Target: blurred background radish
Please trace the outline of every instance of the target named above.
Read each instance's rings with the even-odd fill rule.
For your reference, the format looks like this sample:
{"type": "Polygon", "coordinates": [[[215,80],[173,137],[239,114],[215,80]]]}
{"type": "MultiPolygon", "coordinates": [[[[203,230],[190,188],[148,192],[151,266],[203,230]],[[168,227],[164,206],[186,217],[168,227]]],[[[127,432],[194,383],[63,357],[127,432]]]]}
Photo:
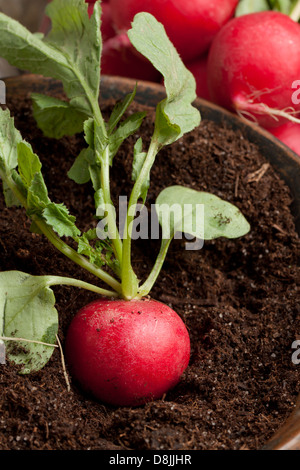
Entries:
{"type": "MultiPolygon", "coordinates": [[[[170,38],[180,53],[186,65],[195,76],[198,96],[216,103],[265,128],[300,155],[299,135],[300,125],[300,99],[296,102],[291,98],[298,90],[292,88],[293,83],[300,83],[300,0],[210,0],[145,0],[141,3],[137,0],[102,0],[102,34],[103,38],[102,73],[157,82],[160,83],[162,79],[155,69],[136,52],[128,40],[127,31],[135,14],[140,11],[148,11],[163,23],[170,38]]],[[[22,22],[32,31],[38,30],[46,34],[50,27],[50,20],[43,13],[48,0],[0,0],[0,10],[22,22]]],[[[17,70],[0,61],[0,76],[4,77],[18,73],[17,70]]],[[[94,0],[86,0],[88,4],[88,13],[92,15],[94,0]]]]}

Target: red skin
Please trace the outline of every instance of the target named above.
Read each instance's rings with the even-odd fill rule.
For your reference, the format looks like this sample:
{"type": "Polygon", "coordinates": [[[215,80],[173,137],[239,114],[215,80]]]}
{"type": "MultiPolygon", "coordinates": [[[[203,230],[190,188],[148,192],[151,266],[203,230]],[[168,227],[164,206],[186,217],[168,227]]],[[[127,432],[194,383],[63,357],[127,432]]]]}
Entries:
{"type": "Polygon", "coordinates": [[[140,80],[159,81],[160,77],[160,73],[155,69],[153,65],[134,49],[130,42],[127,33],[123,33],[112,38],[104,42],[102,51],[101,64],[101,70],[102,74],[120,76],[132,78],[140,80]]]}
{"type": "Polygon", "coordinates": [[[191,62],[185,64],[188,69],[192,72],[196,81],[196,90],[197,96],[209,101],[210,99],[207,80],[207,65],[208,57],[206,53],[205,55],[195,61],[191,62]]]}
{"type": "Polygon", "coordinates": [[[241,16],[231,20],[225,25],[215,38],[210,49],[208,63],[208,82],[211,99],[218,104],[230,110],[249,112],[263,127],[277,127],[287,119],[281,118],[276,120],[266,113],[260,103],[264,103],[270,108],[281,110],[293,106],[296,110],[300,110],[300,105],[292,104],[292,83],[300,77],[300,25],[286,15],[273,11],[268,11],[241,16]],[[251,93],[266,91],[251,102],[249,102],[251,93]]]}
{"type": "MultiPolygon", "coordinates": [[[[102,11],[101,20],[101,24],[102,40],[105,41],[110,38],[114,37],[116,34],[115,30],[112,23],[111,10],[110,5],[107,3],[102,3],[101,5],[102,11]]],[[[88,7],[88,12],[90,18],[94,10],[94,2],[90,1],[88,7]]]]}
{"type": "Polygon", "coordinates": [[[276,128],[267,130],[276,137],[282,142],[294,151],[300,158],[300,124],[291,122],[288,122],[276,128]]]}
{"type": "Polygon", "coordinates": [[[162,303],[151,300],[130,301],[120,300],[97,300],[81,309],[73,319],[68,330],[65,347],[65,352],[68,365],[72,374],[84,389],[103,402],[118,406],[137,406],[158,398],[177,384],[182,374],[188,365],[190,354],[190,342],[187,330],[182,320],[172,309],[162,303]]]}
{"type": "Polygon", "coordinates": [[[238,0],[145,0],[141,1],[133,0],[108,0],[111,6],[113,21],[116,27],[120,32],[128,30],[136,13],[143,11],[153,14],[164,26],[168,35],[180,54],[183,60],[192,60],[199,56],[207,50],[213,39],[216,34],[225,23],[233,16],[238,0]]]}

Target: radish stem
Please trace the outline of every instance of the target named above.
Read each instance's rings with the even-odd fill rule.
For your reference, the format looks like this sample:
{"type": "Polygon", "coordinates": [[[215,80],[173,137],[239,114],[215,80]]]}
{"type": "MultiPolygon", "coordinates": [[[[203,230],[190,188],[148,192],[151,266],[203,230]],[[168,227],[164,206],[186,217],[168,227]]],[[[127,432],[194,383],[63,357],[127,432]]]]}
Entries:
{"type": "Polygon", "coordinates": [[[142,186],[146,177],[149,173],[154,162],[159,149],[158,143],[154,140],[152,140],[148,152],[141,170],[132,190],[129,202],[124,231],[123,249],[122,268],[122,291],[124,298],[129,299],[134,298],[137,294],[138,287],[136,278],[131,265],[131,248],[132,224],[134,220],[135,208],[141,193],[142,186]]]}
{"type": "Polygon", "coordinates": [[[293,7],[292,11],[290,15],[290,18],[297,22],[300,20],[300,0],[298,0],[294,7],[293,7]]]}
{"type": "MultiPolygon", "coordinates": [[[[97,267],[91,263],[83,256],[79,254],[72,248],[69,245],[62,241],[48,225],[45,221],[36,216],[32,216],[32,219],[42,232],[55,247],[62,253],[77,264],[102,280],[111,287],[118,293],[121,293],[121,284],[114,278],[102,269],[97,267]]],[[[0,176],[6,181],[6,183],[26,210],[27,210],[27,201],[19,189],[17,185],[10,176],[5,175],[0,172],[0,176]]]]}

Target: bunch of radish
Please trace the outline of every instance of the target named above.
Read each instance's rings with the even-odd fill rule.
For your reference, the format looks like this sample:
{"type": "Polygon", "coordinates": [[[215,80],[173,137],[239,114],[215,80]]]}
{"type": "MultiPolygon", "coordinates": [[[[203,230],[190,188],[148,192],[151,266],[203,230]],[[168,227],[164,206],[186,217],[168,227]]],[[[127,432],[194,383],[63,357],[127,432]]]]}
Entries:
{"type": "MultiPolygon", "coordinates": [[[[264,127],[294,150],[300,154],[299,126],[300,122],[300,99],[292,99],[300,86],[296,90],[291,87],[300,79],[300,26],[298,22],[300,15],[300,1],[285,0],[286,2],[237,0],[158,0],[105,0],[102,5],[102,32],[104,43],[102,57],[102,73],[159,82],[162,78],[156,69],[133,48],[126,34],[136,13],[143,11],[151,13],[164,25],[167,33],[188,69],[194,74],[197,85],[197,95],[235,112],[240,116],[264,127]]],[[[94,0],[86,0],[89,4],[89,13],[93,11],[94,0]]]]}

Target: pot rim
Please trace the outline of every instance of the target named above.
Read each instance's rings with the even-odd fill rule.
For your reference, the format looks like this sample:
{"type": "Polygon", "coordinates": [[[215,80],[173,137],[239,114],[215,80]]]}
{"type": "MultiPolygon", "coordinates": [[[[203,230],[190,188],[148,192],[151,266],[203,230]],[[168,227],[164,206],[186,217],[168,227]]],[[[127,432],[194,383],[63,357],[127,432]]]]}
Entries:
{"type": "MultiPolygon", "coordinates": [[[[256,124],[242,118],[204,99],[197,97],[193,104],[201,111],[202,118],[216,121],[220,123],[225,120],[235,129],[240,129],[247,139],[257,145],[263,154],[289,186],[294,197],[294,202],[292,207],[295,217],[295,225],[300,235],[300,157],[288,147],[267,131],[256,124]]],[[[300,394],[294,410],[283,425],[264,446],[261,450],[300,450],[300,394]]],[[[62,91],[62,86],[59,81],[39,75],[25,73],[20,75],[3,79],[7,87],[8,97],[11,88],[19,91],[21,95],[28,95],[32,92],[40,91],[40,82],[44,85],[44,92],[62,91]]],[[[161,84],[139,80],[135,101],[145,104],[146,99],[147,105],[153,106],[165,97],[165,89],[161,84]]],[[[107,92],[111,92],[111,97],[118,99],[133,91],[137,80],[116,76],[101,76],[101,82],[107,92]],[[122,91],[116,94],[116,82],[121,85],[122,91]]],[[[101,99],[101,84],[100,86],[100,101],[101,99]]]]}

